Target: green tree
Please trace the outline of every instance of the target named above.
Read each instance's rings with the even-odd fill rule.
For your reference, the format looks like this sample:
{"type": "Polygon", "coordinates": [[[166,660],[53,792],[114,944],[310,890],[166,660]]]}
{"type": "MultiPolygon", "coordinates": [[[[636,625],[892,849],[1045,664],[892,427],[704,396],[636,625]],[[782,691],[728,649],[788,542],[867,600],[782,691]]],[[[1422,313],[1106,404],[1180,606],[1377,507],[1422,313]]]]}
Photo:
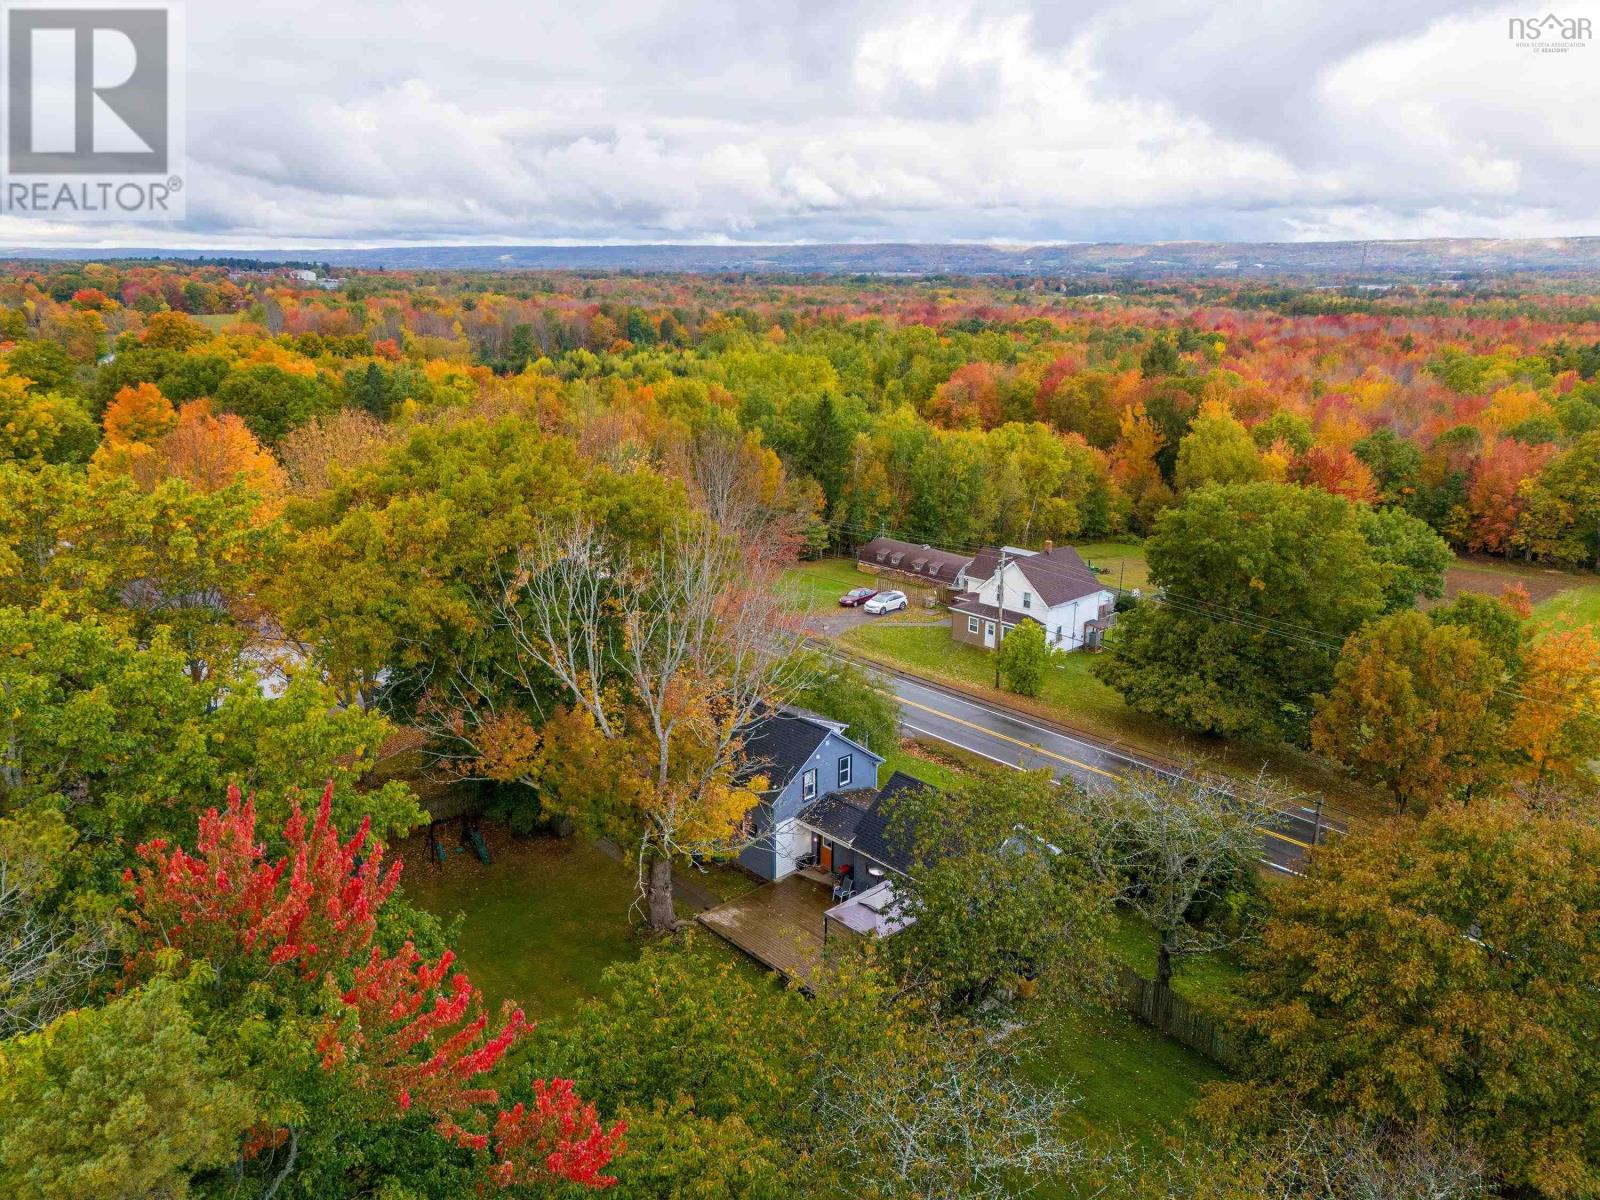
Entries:
{"type": "Polygon", "coordinates": [[[1265,468],[1249,431],[1234,417],[1223,403],[1204,406],[1179,445],[1173,483],[1180,494],[1190,492],[1210,484],[1238,484],[1254,482],[1265,477],[1265,468]]]}
{"type": "Polygon", "coordinates": [[[898,699],[880,679],[847,660],[818,654],[808,656],[803,668],[804,680],[792,698],[795,704],[846,725],[848,735],[880,755],[890,755],[899,744],[900,705],[898,699]]]}
{"type": "Polygon", "coordinates": [[[1032,620],[1024,620],[1004,637],[998,651],[998,670],[1007,689],[1021,695],[1038,696],[1042,690],[1046,675],[1059,652],[1049,646],[1044,626],[1032,620]]]}
{"type": "Polygon", "coordinates": [[[178,983],[158,979],[100,1008],[81,1009],[63,1016],[45,1030],[0,1045],[0,1190],[17,1200],[119,1200],[135,1196],[186,1197],[193,1173],[220,1166],[234,1156],[238,1138],[256,1116],[248,1093],[235,1084],[183,1007],[178,983]]]}
{"type": "Polygon", "coordinates": [[[1269,820],[1273,795],[1262,780],[1229,786],[1190,767],[1163,773],[1138,772],[1090,789],[1070,788],[1065,793],[1067,806],[1093,830],[1097,877],[1116,890],[1118,899],[1144,918],[1157,935],[1157,983],[1169,987],[1175,969],[1184,959],[1219,949],[1249,929],[1241,914],[1251,899],[1255,868],[1261,852],[1262,830],[1269,820]]]}
{"type": "Polygon", "coordinates": [[[967,1009],[1000,989],[1031,991],[1038,986],[1052,999],[1084,995],[1104,977],[1109,964],[1106,948],[1112,883],[1093,874],[1091,826],[1063,804],[1048,772],[997,772],[964,779],[950,789],[914,788],[896,794],[888,814],[889,839],[905,848],[910,864],[905,877],[894,879],[896,904],[915,921],[883,944],[884,960],[902,981],[924,990],[946,1011],[967,1009]]]}
{"type": "Polygon", "coordinates": [[[1494,704],[1499,667],[1477,639],[1459,626],[1433,623],[1421,612],[1402,612],[1378,622],[1350,638],[1336,668],[1334,687],[1318,704],[1312,727],[1313,746],[1365,778],[1382,785],[1394,798],[1399,811],[1468,794],[1495,775],[1501,764],[1500,721],[1494,704]]]}
{"type": "Polygon", "coordinates": [[[1303,740],[1316,696],[1327,691],[1342,639],[1383,610],[1385,574],[1362,530],[1358,508],[1342,498],[1294,485],[1258,483],[1204,488],[1161,516],[1146,547],[1152,579],[1159,589],[1157,603],[1146,602],[1122,616],[1094,670],[1135,708],[1198,730],[1229,735],[1254,734],[1303,740]]]}
{"type": "Polygon", "coordinates": [[[1253,426],[1250,431],[1253,440],[1258,449],[1267,451],[1280,441],[1284,443],[1296,454],[1303,454],[1315,444],[1315,435],[1310,423],[1303,417],[1287,410],[1279,410],[1253,426]]]}
{"type": "Polygon", "coordinates": [[[1474,636],[1499,666],[1499,679],[1508,685],[1519,676],[1531,636],[1528,624],[1520,614],[1502,598],[1471,592],[1461,592],[1453,601],[1430,608],[1427,617],[1436,624],[1459,627],[1474,636]]]}
{"type": "Polygon", "coordinates": [[[1360,513],[1360,528],[1373,552],[1383,593],[1385,613],[1412,608],[1420,599],[1438,599],[1443,595],[1445,571],[1454,563],[1454,557],[1447,543],[1424,522],[1397,508],[1372,509],[1362,506],[1360,513]]]}
{"type": "Polygon", "coordinates": [[[63,467],[31,472],[0,465],[0,603],[82,616],[93,615],[145,642],[164,630],[197,681],[231,673],[257,630],[247,604],[257,579],[274,571],[279,548],[277,525],[260,519],[257,499],[239,484],[208,495],[179,480],[167,480],[148,493],[124,476],[96,479],[63,467]]]}
{"type": "Polygon", "coordinates": [[[853,435],[841,416],[832,393],[824,393],[817,402],[807,422],[800,466],[821,486],[826,502],[826,514],[831,518],[842,493],[849,466],[849,458],[853,435]]]}
{"type": "Polygon", "coordinates": [[[1380,504],[1415,510],[1418,504],[1418,491],[1421,484],[1423,453],[1413,442],[1401,437],[1388,428],[1382,428],[1355,443],[1352,451],[1372,472],[1378,488],[1378,500],[1380,504]]]}
{"type": "Polygon", "coordinates": [[[1600,831],[1591,823],[1546,817],[1515,804],[1485,802],[1435,809],[1420,821],[1379,822],[1321,848],[1309,874],[1284,886],[1250,963],[1244,1019],[1261,1041],[1252,1061],[1258,1077],[1282,1086],[1293,1098],[1323,1112],[1449,1132],[1476,1144],[1510,1192],[1571,1200],[1591,1195],[1600,1172],[1600,1050],[1593,1036],[1600,1014],[1600,831]]]}
{"type": "Polygon", "coordinates": [[[338,407],[335,390],[317,374],[298,374],[269,363],[234,368],[222,381],[215,393],[219,411],[236,413],[262,442],[273,445],[288,432],[315,416],[328,413],[338,407]]]}
{"type": "Polygon", "coordinates": [[[24,388],[24,380],[15,376],[0,376],[0,462],[41,463],[82,463],[88,460],[99,440],[99,432],[78,398],[52,393],[41,393],[24,388]]]}
{"type": "Polygon", "coordinates": [[[262,697],[254,679],[227,677],[196,683],[165,635],[144,646],[94,620],[72,621],[49,613],[0,608],[0,642],[11,650],[0,658],[0,745],[0,810],[39,819],[35,809],[61,807],[112,868],[120,870],[130,841],[153,834],[177,836],[191,826],[196,814],[174,802],[181,795],[217,796],[230,782],[260,790],[262,811],[270,818],[283,818],[300,779],[334,780],[336,816],[351,828],[367,815],[383,834],[402,833],[422,820],[414,794],[399,780],[364,790],[360,787],[393,730],[379,713],[338,706],[330,690],[308,672],[297,676],[278,699],[262,697]]]}
{"type": "Polygon", "coordinates": [[[1565,452],[1549,462],[1535,478],[1522,484],[1526,502],[1513,543],[1534,557],[1566,564],[1592,562],[1600,567],[1600,430],[1580,436],[1565,452]]]}

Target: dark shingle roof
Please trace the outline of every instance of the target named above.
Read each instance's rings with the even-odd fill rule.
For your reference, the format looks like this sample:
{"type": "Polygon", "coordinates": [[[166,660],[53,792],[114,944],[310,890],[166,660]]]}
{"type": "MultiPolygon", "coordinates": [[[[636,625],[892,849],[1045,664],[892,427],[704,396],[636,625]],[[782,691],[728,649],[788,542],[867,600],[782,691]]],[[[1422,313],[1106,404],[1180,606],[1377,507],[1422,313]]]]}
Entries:
{"type": "Polygon", "coordinates": [[[851,790],[830,792],[804,808],[798,816],[804,823],[831,838],[846,842],[853,842],[860,821],[877,794],[875,788],[861,788],[851,790]]]}
{"type": "MultiPolygon", "coordinates": [[[[976,599],[976,593],[966,593],[950,607],[953,613],[977,616],[991,620],[1002,620],[999,608],[995,606],[982,603],[976,599]]],[[[1042,624],[1035,612],[1025,612],[1008,607],[1004,612],[1003,622],[1014,625],[1029,619],[1042,624]]]]}
{"type": "Polygon", "coordinates": [[[769,788],[774,791],[781,790],[804,766],[833,729],[820,721],[793,712],[775,711],[768,713],[745,727],[743,734],[743,763],[740,775],[741,780],[763,774],[768,777],[769,788]]]}
{"type": "Polygon", "coordinates": [[[929,788],[926,783],[897,770],[876,793],[869,789],[830,793],[800,811],[797,818],[805,825],[853,846],[858,852],[902,874],[908,873],[914,849],[893,825],[890,814],[895,798],[910,790],[929,788]]]}

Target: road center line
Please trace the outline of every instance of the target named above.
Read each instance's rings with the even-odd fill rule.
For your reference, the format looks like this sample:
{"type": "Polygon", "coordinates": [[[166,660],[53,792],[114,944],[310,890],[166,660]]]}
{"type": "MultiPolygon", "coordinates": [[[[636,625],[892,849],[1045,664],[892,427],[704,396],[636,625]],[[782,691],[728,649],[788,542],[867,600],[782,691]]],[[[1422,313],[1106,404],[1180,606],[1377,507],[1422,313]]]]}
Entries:
{"type": "MultiPolygon", "coordinates": [[[[983,735],[1013,744],[1031,752],[1113,779],[1119,778],[1115,773],[1048,750],[1040,746],[985,727],[943,711],[900,696],[898,698],[902,704],[969,728],[983,735]]],[[[1313,849],[1310,844],[1268,827],[1256,826],[1262,834],[1308,850],[1313,849]]]]}

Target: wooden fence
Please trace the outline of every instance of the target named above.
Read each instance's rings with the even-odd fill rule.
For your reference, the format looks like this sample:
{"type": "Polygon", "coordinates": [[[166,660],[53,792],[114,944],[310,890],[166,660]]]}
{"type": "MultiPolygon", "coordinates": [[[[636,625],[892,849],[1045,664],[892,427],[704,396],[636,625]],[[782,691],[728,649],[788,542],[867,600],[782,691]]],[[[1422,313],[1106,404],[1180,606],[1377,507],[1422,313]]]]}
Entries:
{"type": "Polygon", "coordinates": [[[1119,969],[1119,987],[1126,1009],[1139,1020],[1163,1032],[1177,1041],[1229,1069],[1236,1069],[1240,1059],[1238,1046],[1218,1017],[1124,966],[1119,969]]]}

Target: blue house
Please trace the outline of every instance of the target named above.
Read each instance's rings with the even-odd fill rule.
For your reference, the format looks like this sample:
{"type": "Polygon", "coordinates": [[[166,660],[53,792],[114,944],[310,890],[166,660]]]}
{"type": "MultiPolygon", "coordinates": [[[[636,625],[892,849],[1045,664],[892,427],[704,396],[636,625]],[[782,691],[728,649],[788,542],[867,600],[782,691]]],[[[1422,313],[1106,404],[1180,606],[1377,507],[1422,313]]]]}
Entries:
{"type": "Polygon", "coordinates": [[[797,816],[795,825],[811,835],[811,860],[820,871],[844,886],[839,889],[844,896],[861,892],[909,873],[913,849],[902,830],[894,828],[890,815],[895,799],[907,791],[928,788],[926,783],[897,770],[881,788],[869,787],[835,791],[804,807],[797,816]]]}
{"type": "Polygon", "coordinates": [[[743,778],[765,775],[769,786],[760,804],[750,814],[755,839],[739,856],[740,865],[766,880],[782,879],[803,867],[822,864],[821,851],[816,832],[797,823],[800,811],[830,793],[868,789],[875,792],[883,758],[847,736],[845,725],[793,707],[774,710],[752,723],[744,733],[743,778]]]}

